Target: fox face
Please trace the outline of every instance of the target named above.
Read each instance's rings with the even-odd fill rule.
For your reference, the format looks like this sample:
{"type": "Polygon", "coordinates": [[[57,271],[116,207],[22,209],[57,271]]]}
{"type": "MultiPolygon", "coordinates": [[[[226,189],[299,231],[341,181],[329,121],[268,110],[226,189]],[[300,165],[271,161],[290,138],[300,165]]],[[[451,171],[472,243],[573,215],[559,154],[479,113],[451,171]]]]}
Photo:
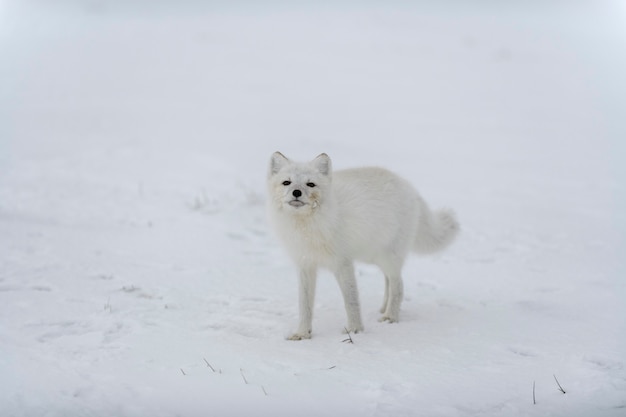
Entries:
{"type": "Polygon", "coordinates": [[[270,196],[273,206],[278,209],[291,211],[295,214],[307,214],[317,209],[322,203],[324,199],[324,194],[328,191],[331,180],[331,160],[326,154],[322,154],[309,163],[297,163],[290,160],[279,152],[275,152],[272,156],[270,163],[269,176],[268,180],[270,196]]]}

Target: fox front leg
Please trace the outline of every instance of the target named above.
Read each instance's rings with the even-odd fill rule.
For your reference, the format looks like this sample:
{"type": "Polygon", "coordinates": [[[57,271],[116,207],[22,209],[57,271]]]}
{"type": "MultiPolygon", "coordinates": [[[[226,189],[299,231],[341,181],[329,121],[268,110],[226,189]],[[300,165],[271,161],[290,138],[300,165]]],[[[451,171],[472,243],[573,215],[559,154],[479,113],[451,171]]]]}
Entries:
{"type": "Polygon", "coordinates": [[[352,263],[346,261],[337,267],[335,273],[343,296],[348,322],[346,329],[349,332],[357,333],[363,331],[364,329],[361,318],[358,290],[354,271],[354,267],[352,263]]]}
{"type": "Polygon", "coordinates": [[[299,325],[297,331],[288,338],[288,340],[295,340],[310,339],[312,335],[312,328],[313,310],[315,295],[317,273],[315,269],[302,267],[299,273],[299,325]]]}

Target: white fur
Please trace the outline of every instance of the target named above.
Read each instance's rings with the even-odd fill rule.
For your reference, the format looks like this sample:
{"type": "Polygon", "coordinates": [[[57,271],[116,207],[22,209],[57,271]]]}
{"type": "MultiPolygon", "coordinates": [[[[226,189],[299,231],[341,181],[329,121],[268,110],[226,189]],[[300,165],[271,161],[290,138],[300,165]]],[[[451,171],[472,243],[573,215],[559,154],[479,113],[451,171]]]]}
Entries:
{"type": "Polygon", "coordinates": [[[336,275],[344,299],[348,322],[346,329],[351,332],[363,331],[354,266],[354,260],[378,265],[385,275],[385,294],[381,311],[382,321],[397,322],[403,294],[401,272],[405,258],[412,251],[420,253],[435,253],[452,242],[460,228],[452,212],[442,210],[433,213],[411,185],[405,180],[382,168],[359,168],[333,172],[330,158],[324,153],[308,163],[295,163],[278,152],[272,155],[268,178],[270,219],[289,253],[299,268],[300,323],[297,331],[289,339],[296,340],[311,337],[314,300],[317,270],[321,267],[329,269],[336,275]]]}

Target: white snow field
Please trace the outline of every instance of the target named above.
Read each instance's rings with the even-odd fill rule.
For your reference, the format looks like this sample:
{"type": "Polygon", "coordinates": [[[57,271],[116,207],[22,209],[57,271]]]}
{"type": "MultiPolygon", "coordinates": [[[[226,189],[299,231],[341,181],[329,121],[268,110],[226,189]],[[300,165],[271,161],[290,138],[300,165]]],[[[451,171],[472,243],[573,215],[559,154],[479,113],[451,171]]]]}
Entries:
{"type": "Polygon", "coordinates": [[[626,75],[626,7],[623,2],[270,2],[60,1],[10,0],[0,3],[0,417],[275,416],[626,416],[626,75]],[[411,181],[432,207],[455,208],[463,229],[458,241],[443,254],[408,260],[404,272],[406,297],[398,324],[378,323],[384,278],[373,266],[357,265],[365,331],[344,342],[345,313],[337,284],[328,272],[319,277],[313,339],[297,342],[285,340],[297,323],[297,272],[267,225],[264,206],[266,166],[273,150],[303,161],[328,152],[336,169],[372,164],[388,167],[411,181]]]}

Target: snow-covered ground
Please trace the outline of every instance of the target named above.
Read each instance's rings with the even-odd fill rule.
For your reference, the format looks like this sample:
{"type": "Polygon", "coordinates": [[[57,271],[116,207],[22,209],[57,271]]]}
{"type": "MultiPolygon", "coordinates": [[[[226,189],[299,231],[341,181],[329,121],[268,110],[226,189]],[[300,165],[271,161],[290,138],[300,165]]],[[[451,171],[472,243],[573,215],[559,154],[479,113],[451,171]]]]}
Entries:
{"type": "Polygon", "coordinates": [[[10,416],[626,416],[626,174],[626,7],[618,1],[490,3],[486,2],[358,3],[248,3],[58,1],[13,0],[0,3],[0,416],[10,416]],[[440,256],[410,259],[405,269],[406,298],[398,325],[377,322],[384,280],[374,267],[358,265],[365,332],[346,344],[341,329],[346,319],[338,287],[329,273],[320,277],[312,340],[297,342],[284,340],[297,323],[296,272],[266,224],[264,211],[266,163],[275,149],[302,161],[327,151],[337,168],[365,165],[384,165],[409,179],[432,206],[454,207],[464,229],[455,245],[440,256]],[[567,394],[559,392],[555,375],[567,394]]]}

